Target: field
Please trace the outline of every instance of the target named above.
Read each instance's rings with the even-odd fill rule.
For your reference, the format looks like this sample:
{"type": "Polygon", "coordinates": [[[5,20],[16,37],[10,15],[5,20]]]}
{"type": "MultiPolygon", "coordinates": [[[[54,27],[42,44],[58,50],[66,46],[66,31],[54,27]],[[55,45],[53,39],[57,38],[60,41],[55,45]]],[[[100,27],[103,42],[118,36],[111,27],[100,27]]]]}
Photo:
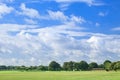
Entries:
{"type": "Polygon", "coordinates": [[[120,80],[120,71],[116,72],[112,71],[111,72],[101,71],[91,71],[75,72],[63,72],[65,71],[61,72],[63,71],[59,72],[26,72],[10,71],[1,71],[0,74],[0,80],[120,80]]]}

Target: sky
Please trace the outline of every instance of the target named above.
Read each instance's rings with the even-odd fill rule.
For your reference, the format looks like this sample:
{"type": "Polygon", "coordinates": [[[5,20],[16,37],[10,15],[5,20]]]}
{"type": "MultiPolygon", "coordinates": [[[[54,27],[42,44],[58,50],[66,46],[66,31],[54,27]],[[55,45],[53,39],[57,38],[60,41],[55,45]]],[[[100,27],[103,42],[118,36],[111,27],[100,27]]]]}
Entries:
{"type": "Polygon", "coordinates": [[[70,61],[74,61],[79,62],[83,60],[87,61],[88,63],[92,62],[96,62],[100,64],[104,62],[106,60],[116,61],[120,60],[120,5],[120,0],[0,0],[0,65],[24,65],[28,66],[35,65],[47,65],[52,61],[56,61],[62,64],[63,62],[70,61]]]}

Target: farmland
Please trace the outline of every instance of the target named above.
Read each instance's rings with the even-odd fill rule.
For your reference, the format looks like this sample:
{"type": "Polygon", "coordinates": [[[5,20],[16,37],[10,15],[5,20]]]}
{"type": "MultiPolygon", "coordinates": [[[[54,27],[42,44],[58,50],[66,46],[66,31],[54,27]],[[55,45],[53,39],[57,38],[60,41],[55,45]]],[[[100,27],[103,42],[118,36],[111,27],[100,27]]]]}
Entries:
{"type": "Polygon", "coordinates": [[[64,71],[60,71],[56,72],[52,71],[54,72],[50,71],[36,72],[28,72],[12,71],[1,71],[0,74],[0,80],[120,80],[120,71],[114,72],[116,71],[105,72],[107,71],[74,71],[76,72],[72,71],[66,71],[68,72],[64,71]]]}

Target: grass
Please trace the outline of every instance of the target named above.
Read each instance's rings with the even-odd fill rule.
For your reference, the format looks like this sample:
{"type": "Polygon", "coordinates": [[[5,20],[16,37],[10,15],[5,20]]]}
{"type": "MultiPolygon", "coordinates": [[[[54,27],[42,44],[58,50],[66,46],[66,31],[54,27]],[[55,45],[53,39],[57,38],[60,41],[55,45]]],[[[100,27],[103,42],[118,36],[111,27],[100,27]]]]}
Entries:
{"type": "Polygon", "coordinates": [[[75,72],[63,72],[65,71],[57,72],[25,72],[9,71],[1,71],[0,74],[0,80],[120,80],[120,71],[116,72],[112,71],[111,72],[101,71],[91,71],[75,72]]]}

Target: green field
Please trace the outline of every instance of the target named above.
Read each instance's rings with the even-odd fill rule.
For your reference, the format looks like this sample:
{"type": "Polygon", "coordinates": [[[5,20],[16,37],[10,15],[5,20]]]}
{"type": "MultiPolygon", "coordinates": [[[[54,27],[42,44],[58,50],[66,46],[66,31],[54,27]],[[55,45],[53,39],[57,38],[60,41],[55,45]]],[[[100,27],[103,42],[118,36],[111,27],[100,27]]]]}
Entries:
{"type": "Polygon", "coordinates": [[[63,71],[59,72],[25,72],[9,71],[1,71],[0,74],[0,80],[120,80],[120,72],[118,71],[119,72],[114,72],[113,70],[113,72],[97,71],[91,71],[75,72],[61,72],[63,71]]]}

